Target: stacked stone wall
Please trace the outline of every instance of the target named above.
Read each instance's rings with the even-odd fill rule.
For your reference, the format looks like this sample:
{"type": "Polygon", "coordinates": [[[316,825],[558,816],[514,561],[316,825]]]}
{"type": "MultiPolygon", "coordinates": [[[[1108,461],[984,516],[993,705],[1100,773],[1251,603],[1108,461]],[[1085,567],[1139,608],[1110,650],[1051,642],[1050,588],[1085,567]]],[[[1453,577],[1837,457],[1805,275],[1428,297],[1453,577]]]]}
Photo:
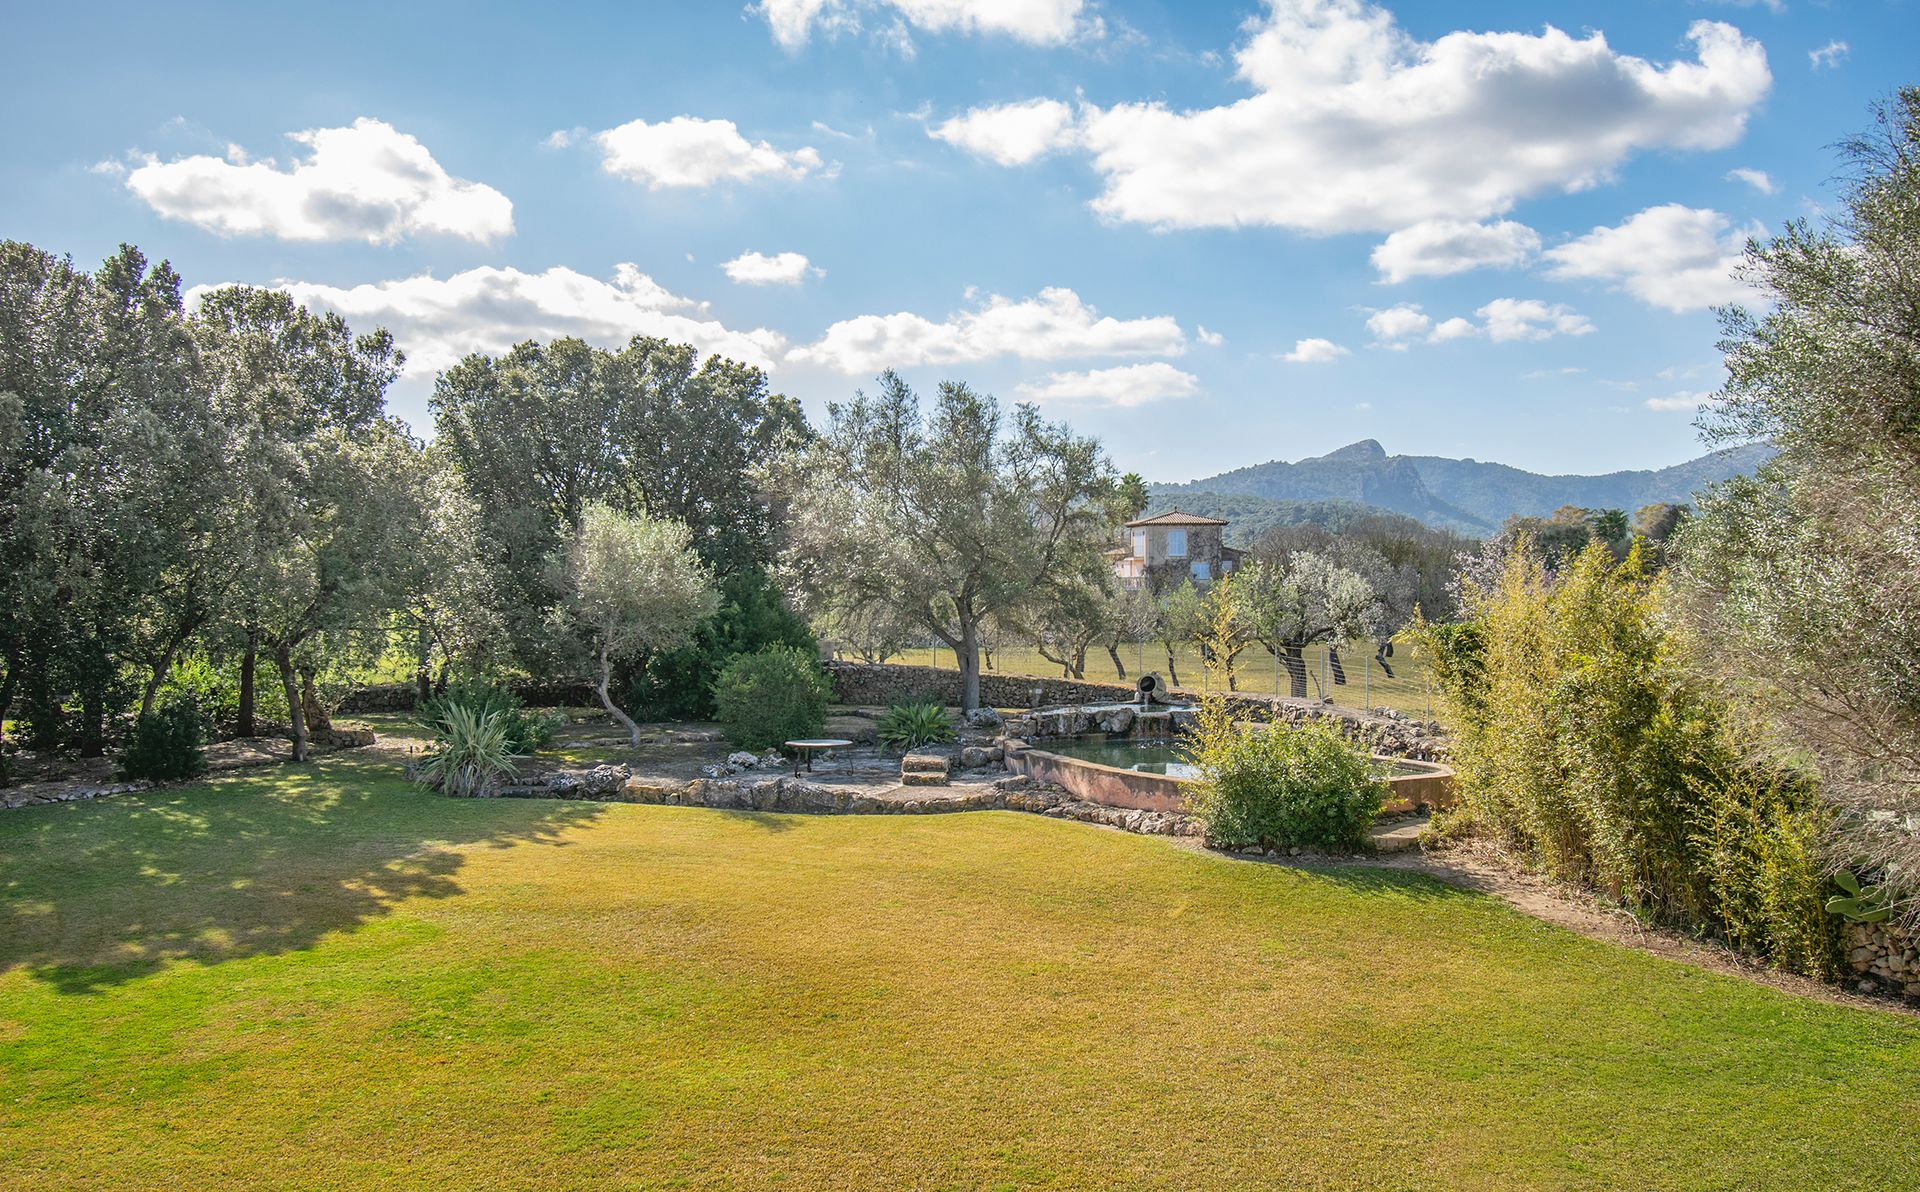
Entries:
{"type": "MultiPolygon", "coordinates": [[[[1445,761],[1450,752],[1444,732],[1437,723],[1306,700],[1256,694],[1234,694],[1228,698],[1237,715],[1250,719],[1279,721],[1295,726],[1310,722],[1331,722],[1348,737],[1378,753],[1421,760],[1445,761]]],[[[878,706],[928,699],[953,706],[961,701],[961,680],[957,669],[924,666],[830,661],[823,664],[834,686],[836,700],[842,704],[878,706]]],[[[1126,702],[1137,698],[1133,686],[1066,679],[983,673],[980,678],[982,703],[1002,708],[1049,708],[1126,702]]],[[[1178,701],[1197,699],[1199,692],[1174,689],[1166,698],[1178,701]]],[[[1038,735],[1073,735],[1070,731],[1038,735]]]]}

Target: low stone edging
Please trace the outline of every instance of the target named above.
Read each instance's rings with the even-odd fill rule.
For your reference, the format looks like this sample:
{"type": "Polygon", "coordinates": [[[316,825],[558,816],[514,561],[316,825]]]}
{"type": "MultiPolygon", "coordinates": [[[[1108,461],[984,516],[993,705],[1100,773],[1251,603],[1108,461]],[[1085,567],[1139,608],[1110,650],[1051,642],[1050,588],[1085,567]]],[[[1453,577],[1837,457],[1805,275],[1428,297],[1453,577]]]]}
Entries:
{"type": "Polygon", "coordinates": [[[681,780],[634,776],[625,766],[605,765],[582,771],[559,771],[535,781],[505,785],[482,797],[581,800],[601,802],[801,814],[904,815],[996,810],[1017,811],[1114,827],[1142,834],[1201,836],[1199,821],[1185,814],[1105,806],[1076,800],[1062,790],[1015,775],[981,787],[930,788],[921,796],[885,796],[830,786],[788,776],[681,780]]]}

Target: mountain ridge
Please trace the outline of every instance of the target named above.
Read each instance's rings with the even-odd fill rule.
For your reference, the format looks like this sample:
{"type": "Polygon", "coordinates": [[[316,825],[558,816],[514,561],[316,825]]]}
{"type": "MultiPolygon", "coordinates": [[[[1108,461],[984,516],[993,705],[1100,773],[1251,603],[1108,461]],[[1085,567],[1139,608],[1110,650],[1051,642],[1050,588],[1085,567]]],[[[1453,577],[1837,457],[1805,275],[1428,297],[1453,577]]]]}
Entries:
{"type": "Polygon", "coordinates": [[[1657,502],[1685,503],[1707,485],[1752,471],[1773,454],[1766,444],[1749,444],[1716,451],[1663,469],[1627,470],[1595,475],[1534,473],[1510,465],[1437,456],[1389,455],[1377,440],[1364,439],[1328,453],[1290,463],[1278,460],[1236,469],[1183,484],[1150,486],[1156,512],[1178,504],[1190,512],[1209,513],[1199,504],[1234,505],[1248,513],[1250,500],[1300,505],[1331,503],[1367,506],[1409,516],[1435,528],[1482,536],[1495,532],[1511,516],[1547,516],[1563,505],[1633,510],[1657,502]]]}

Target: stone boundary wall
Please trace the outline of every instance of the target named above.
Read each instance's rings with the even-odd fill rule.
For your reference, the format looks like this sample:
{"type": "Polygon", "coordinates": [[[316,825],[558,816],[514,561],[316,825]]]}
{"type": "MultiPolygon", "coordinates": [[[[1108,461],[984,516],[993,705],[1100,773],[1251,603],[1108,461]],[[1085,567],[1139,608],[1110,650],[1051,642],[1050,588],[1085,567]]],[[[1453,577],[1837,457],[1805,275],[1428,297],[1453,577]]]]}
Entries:
{"type": "MultiPolygon", "coordinates": [[[[1288,697],[1237,693],[1227,697],[1236,714],[1252,719],[1277,721],[1296,726],[1311,721],[1332,722],[1345,735],[1375,752],[1417,760],[1446,761],[1452,751],[1439,724],[1288,697]]],[[[899,664],[875,664],[829,661],[822,664],[833,685],[837,703],[881,706],[923,698],[956,705],[962,693],[958,669],[899,664]]],[[[1017,708],[1128,702],[1138,697],[1131,685],[984,673],[980,676],[982,704],[1017,708]]],[[[1169,694],[1175,698],[1198,698],[1199,692],[1179,688],[1169,694]]]]}
{"type": "MultiPolygon", "coordinates": [[[[403,682],[373,685],[354,689],[333,710],[340,714],[393,713],[413,711],[420,703],[417,684],[403,682]]],[[[507,686],[527,707],[598,707],[598,695],[592,687],[583,683],[514,683],[507,686]]]]}
{"type": "Polygon", "coordinates": [[[1884,922],[1872,924],[1850,923],[1845,930],[1844,943],[1849,967],[1863,983],[1874,983],[1912,999],[1920,1000],[1920,942],[1894,924],[1884,922]]]}

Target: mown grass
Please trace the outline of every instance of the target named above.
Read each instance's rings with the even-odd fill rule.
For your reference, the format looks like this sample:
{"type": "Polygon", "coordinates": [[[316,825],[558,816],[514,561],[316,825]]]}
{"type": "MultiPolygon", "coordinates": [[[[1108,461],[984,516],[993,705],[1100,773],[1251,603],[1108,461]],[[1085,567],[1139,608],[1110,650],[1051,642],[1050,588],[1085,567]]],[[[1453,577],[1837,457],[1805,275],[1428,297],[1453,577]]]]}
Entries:
{"type": "Polygon", "coordinates": [[[342,755],[314,766],[142,796],[0,813],[0,1187],[1084,1187],[1908,1187],[1920,1162],[1920,1023],[1810,1000],[1574,936],[1483,898],[1409,875],[1358,868],[1310,873],[1184,851],[1170,843],[1009,813],[877,818],[788,817],[564,802],[447,800],[410,790],[382,764],[342,755]]]}

